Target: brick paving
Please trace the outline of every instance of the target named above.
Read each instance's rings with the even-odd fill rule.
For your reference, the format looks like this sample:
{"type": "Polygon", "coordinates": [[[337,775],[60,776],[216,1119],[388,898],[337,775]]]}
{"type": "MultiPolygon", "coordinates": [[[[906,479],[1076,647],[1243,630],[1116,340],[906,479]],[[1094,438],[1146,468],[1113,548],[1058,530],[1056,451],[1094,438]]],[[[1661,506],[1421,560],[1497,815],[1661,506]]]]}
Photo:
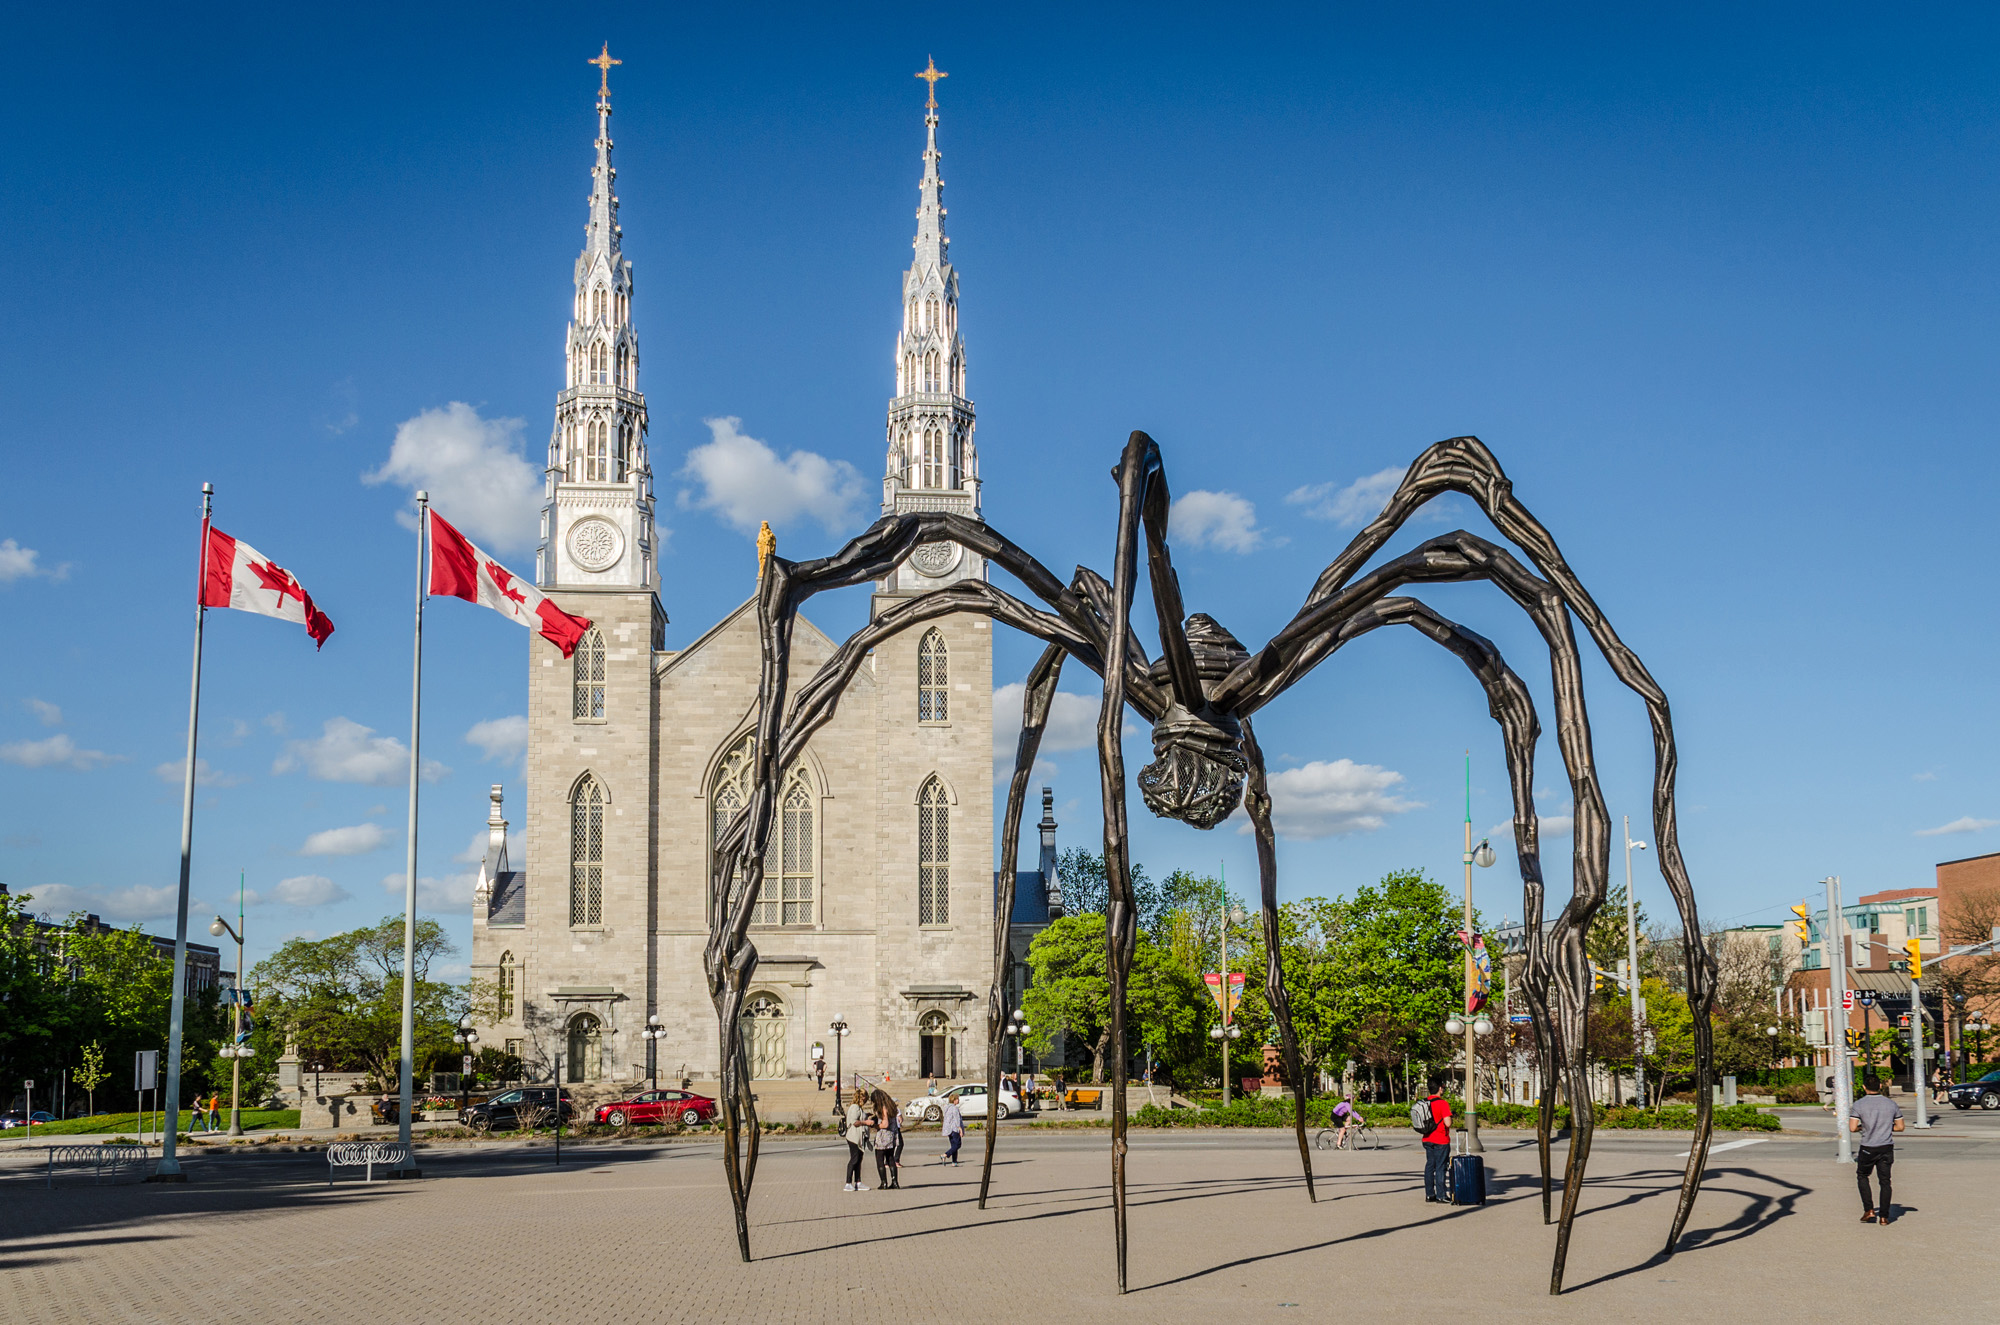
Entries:
{"type": "Polygon", "coordinates": [[[2000,1140],[1911,1146],[1896,1168],[1903,1218],[1889,1228],[1861,1227],[1851,1172],[1829,1162],[1830,1144],[1782,1138],[1716,1154],[1688,1244],[1672,1262],[1658,1262],[1684,1138],[1600,1139],[1563,1299],[1545,1296],[1552,1231],[1541,1224],[1532,1147],[1515,1134],[1491,1134],[1492,1202],[1477,1211],[1424,1205],[1419,1197],[1416,1148],[1315,1156],[1321,1201],[1309,1206],[1283,1136],[1224,1132],[1134,1133],[1132,1294],[1112,1293],[1105,1133],[1063,1134],[1004,1133],[994,1202],[976,1209],[977,1170],[934,1167],[935,1134],[913,1134],[902,1191],[841,1192],[842,1145],[803,1141],[766,1144],[752,1206],[754,1264],[738,1261],[717,1149],[711,1144],[567,1149],[558,1171],[546,1151],[426,1150],[422,1181],[325,1184],[323,1163],[304,1157],[196,1157],[189,1184],[93,1187],[85,1176],[49,1192],[16,1152],[0,1170],[0,1318],[9,1322],[628,1321],[916,1322],[972,1308],[1086,1319],[1297,1320],[1331,1314],[1436,1319],[1475,1308],[1501,1321],[1764,1320],[1838,1305],[1844,1314],[1991,1304],[1991,1194],[2000,1140]]]}

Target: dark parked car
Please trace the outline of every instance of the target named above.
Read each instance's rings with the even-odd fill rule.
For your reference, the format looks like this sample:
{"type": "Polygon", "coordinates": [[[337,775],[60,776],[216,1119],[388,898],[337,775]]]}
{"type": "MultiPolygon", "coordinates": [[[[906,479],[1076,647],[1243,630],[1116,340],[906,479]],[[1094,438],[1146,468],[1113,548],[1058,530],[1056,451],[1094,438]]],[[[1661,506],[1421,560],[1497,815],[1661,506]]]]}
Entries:
{"type": "MultiPolygon", "coordinates": [[[[554,1087],[524,1087],[501,1091],[488,1100],[462,1110],[459,1115],[461,1122],[477,1131],[518,1129],[526,1122],[547,1126],[553,1119],[553,1113],[557,1105],[558,1090],[554,1087]]],[[[572,1102],[567,1092],[561,1092],[560,1110],[563,1121],[568,1122],[573,1118],[572,1102]]]]}
{"type": "Polygon", "coordinates": [[[630,1124],[656,1124],[673,1118],[690,1127],[713,1120],[720,1108],[714,1099],[682,1090],[645,1091],[626,1100],[613,1102],[600,1107],[594,1115],[597,1123],[620,1127],[630,1124]]]}
{"type": "Polygon", "coordinates": [[[1951,1085],[1947,1088],[1949,1101],[1958,1109],[1969,1109],[1976,1105],[1987,1110],[2000,1110],[2000,1069],[1988,1073],[1977,1080],[1969,1083],[1951,1085]]]}

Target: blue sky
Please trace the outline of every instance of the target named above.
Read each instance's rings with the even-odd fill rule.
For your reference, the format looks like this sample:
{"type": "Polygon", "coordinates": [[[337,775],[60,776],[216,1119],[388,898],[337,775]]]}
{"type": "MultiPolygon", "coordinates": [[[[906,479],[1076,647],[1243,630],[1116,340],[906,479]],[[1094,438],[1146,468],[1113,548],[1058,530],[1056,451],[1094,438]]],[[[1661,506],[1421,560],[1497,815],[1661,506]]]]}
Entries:
{"type": "MultiPolygon", "coordinates": [[[[171,913],[200,482],[217,484],[217,524],[296,571],[340,629],[320,656],[297,628],[235,612],[210,614],[194,891],[204,917],[248,877],[253,958],[290,932],[330,933],[398,907],[413,556],[390,446],[462,448],[442,487],[477,488],[486,540],[525,570],[533,537],[507,475],[539,462],[561,377],[561,336],[585,214],[598,44],[612,43],[621,198],[664,527],[669,647],[682,646],[751,591],[755,551],[729,513],[772,509],[787,556],[827,552],[869,520],[919,164],[924,57],[945,68],[941,140],[989,519],[1056,568],[1109,562],[1113,459],[1135,426],[1162,442],[1176,493],[1204,492],[1177,534],[1186,597],[1254,645],[1282,625],[1388,473],[1443,436],[1479,434],[1672,698],[1681,740],[1682,837],[1706,918],[1771,921],[1828,872],[1859,892],[1928,883],[1933,862],[2000,849],[2000,781],[1991,769],[1996,246],[1995,16],[1975,8],[1683,7],[1647,18],[1592,8],[1013,8],[997,19],[910,7],[616,8],[572,15],[519,7],[164,11],[111,5],[16,18],[0,160],[0,353],[12,479],[0,492],[0,597],[15,628],[0,682],[0,882],[158,928],[171,913]],[[807,479],[725,492],[689,460],[718,439],[757,438],[807,479]]],[[[1284,895],[1336,892],[1405,864],[1456,878],[1466,749],[1480,834],[1509,818],[1498,742],[1476,686],[1434,646],[1387,631],[1341,654],[1260,720],[1282,779],[1284,895]]],[[[525,633],[493,614],[445,601],[428,618],[425,895],[464,937],[465,854],[496,780],[518,801],[525,633]]],[[[1646,815],[1650,753],[1642,709],[1595,665],[1593,718],[1612,814],[1646,815]]],[[[1249,882],[1254,853],[1232,825],[1205,836],[1137,815],[1137,854],[1154,872],[1216,865],[1249,882]]],[[[1494,591],[1460,586],[1423,595],[1497,643],[1545,696],[1536,637],[1494,591]]],[[[1049,751],[1067,844],[1095,840],[1095,772],[1087,749],[1049,751]]],[[[1518,880],[1502,865],[1477,881],[1487,914],[1519,915],[1518,880]]],[[[1481,517],[1459,502],[1413,525],[1396,548],[1481,517]]],[[[1024,672],[1034,646],[1002,636],[998,680],[1024,672]]],[[[866,610],[859,592],[815,611],[837,632],[866,610]]],[[[1648,852],[1637,863],[1642,900],[1667,910],[1648,852]]]]}

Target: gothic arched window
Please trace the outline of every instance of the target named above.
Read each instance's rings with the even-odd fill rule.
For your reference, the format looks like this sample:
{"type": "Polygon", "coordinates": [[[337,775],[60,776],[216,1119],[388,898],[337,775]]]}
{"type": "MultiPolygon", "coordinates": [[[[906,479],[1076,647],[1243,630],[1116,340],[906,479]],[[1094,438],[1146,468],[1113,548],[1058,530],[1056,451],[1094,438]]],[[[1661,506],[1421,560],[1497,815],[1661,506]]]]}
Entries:
{"type": "Polygon", "coordinates": [[[608,480],[609,468],[607,425],[601,417],[588,424],[589,443],[583,477],[587,481],[599,482],[608,480]]]}
{"type": "Polygon", "coordinates": [[[605,796],[601,785],[587,773],[576,785],[571,798],[571,821],[570,926],[594,926],[602,923],[605,796]]]}
{"type": "Polygon", "coordinates": [[[812,787],[802,770],[794,769],[787,779],[780,800],[780,868],[776,877],[766,877],[753,923],[769,925],[812,925],[814,917],[815,849],[814,799],[812,787]]]}
{"type": "Polygon", "coordinates": [[[932,628],[923,637],[918,650],[918,700],[919,722],[940,723],[948,721],[949,711],[948,653],[945,638],[939,630],[932,628]]]}
{"type": "MultiPolygon", "coordinates": [[[[725,754],[717,771],[711,793],[711,847],[715,848],[732,819],[749,801],[754,772],[755,736],[747,734],[725,754]]],[[[740,883],[740,872],[733,869],[729,892],[733,896],[740,883]]],[[[711,863],[710,878],[714,874],[711,863]]]]}
{"type": "Polygon", "coordinates": [[[606,292],[602,286],[594,287],[593,295],[592,318],[595,322],[605,320],[607,308],[606,292]]]}
{"type": "Polygon", "coordinates": [[[923,435],[922,478],[921,486],[928,489],[944,488],[944,467],[943,440],[941,432],[934,428],[927,428],[923,435]]]}
{"type": "Polygon", "coordinates": [[[574,698],[573,715],[574,720],[602,721],[605,717],[606,670],[605,665],[605,644],[600,629],[593,627],[583,634],[572,653],[574,698]]]}
{"type": "Polygon", "coordinates": [[[516,978],[512,952],[508,951],[501,954],[498,962],[496,976],[496,1012],[499,1020],[507,1020],[513,1016],[516,978]]]}
{"type": "Polygon", "coordinates": [[[919,794],[918,860],[919,864],[919,922],[923,925],[941,925],[949,923],[949,804],[947,794],[940,780],[933,775],[924,785],[919,794]]]}

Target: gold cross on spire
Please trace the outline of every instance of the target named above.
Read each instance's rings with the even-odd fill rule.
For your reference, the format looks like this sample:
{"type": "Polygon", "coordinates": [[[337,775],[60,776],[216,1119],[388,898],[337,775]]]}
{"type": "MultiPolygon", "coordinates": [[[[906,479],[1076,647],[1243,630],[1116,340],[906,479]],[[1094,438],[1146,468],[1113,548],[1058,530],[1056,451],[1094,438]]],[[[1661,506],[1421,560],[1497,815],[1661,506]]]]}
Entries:
{"type": "Polygon", "coordinates": [[[926,109],[935,110],[938,105],[935,99],[935,85],[938,80],[948,77],[948,73],[935,69],[934,58],[927,56],[927,69],[914,74],[917,78],[926,80],[929,85],[926,109]]]}
{"type": "Polygon", "coordinates": [[[600,98],[608,98],[608,73],[610,67],[623,64],[621,60],[610,57],[608,53],[608,42],[605,42],[600,56],[586,62],[600,68],[601,75],[600,98]]]}

